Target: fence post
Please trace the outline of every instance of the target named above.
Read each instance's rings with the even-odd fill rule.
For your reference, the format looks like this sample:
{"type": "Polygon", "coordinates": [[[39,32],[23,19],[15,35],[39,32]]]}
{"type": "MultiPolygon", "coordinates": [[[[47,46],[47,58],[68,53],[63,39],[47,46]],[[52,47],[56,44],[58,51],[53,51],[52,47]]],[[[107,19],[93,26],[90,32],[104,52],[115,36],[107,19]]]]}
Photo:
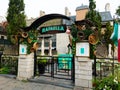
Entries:
{"type": "Polygon", "coordinates": [[[36,51],[34,51],[34,77],[36,75],[36,71],[37,59],[36,51]]]}
{"type": "Polygon", "coordinates": [[[1,67],[1,54],[0,56],[0,69],[1,67]]]}
{"type": "Polygon", "coordinates": [[[94,54],[94,69],[93,73],[95,77],[95,81],[96,79],[96,75],[97,77],[96,70],[96,56],[94,54]]]}
{"type": "Polygon", "coordinates": [[[71,74],[71,78],[74,84],[75,80],[75,63],[74,59],[74,55],[73,53],[72,62],[72,69],[71,74]]]}
{"type": "Polygon", "coordinates": [[[54,77],[54,57],[52,55],[51,67],[51,77],[55,78],[54,77]]]}
{"type": "Polygon", "coordinates": [[[112,69],[112,73],[114,76],[114,47],[113,49],[113,58],[112,69]]]}
{"type": "Polygon", "coordinates": [[[0,69],[2,67],[1,64],[1,57],[3,53],[3,51],[0,51],[0,69]]]}

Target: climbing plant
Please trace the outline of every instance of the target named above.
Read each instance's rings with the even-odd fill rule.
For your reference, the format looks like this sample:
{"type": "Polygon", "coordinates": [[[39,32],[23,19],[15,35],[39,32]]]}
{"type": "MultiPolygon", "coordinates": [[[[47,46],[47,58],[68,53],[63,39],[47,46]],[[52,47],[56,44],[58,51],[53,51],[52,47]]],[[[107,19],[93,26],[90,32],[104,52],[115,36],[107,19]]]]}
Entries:
{"type": "MultiPolygon", "coordinates": [[[[89,0],[89,9],[90,9],[86,16],[86,19],[90,19],[89,20],[93,22],[91,23],[93,23],[96,28],[97,26],[97,30],[99,38],[100,38],[100,32],[102,24],[101,23],[101,17],[99,13],[100,12],[98,12],[95,10],[96,6],[96,2],[93,0],[89,0]]],[[[95,49],[95,45],[90,44],[90,58],[94,58],[94,57],[93,53],[95,49]]]]}
{"type": "Polygon", "coordinates": [[[19,42],[20,44],[24,44],[27,45],[27,54],[31,54],[30,53],[35,51],[38,47],[37,39],[38,33],[39,32],[35,30],[31,30],[27,32],[20,32],[19,37],[19,42]]]}

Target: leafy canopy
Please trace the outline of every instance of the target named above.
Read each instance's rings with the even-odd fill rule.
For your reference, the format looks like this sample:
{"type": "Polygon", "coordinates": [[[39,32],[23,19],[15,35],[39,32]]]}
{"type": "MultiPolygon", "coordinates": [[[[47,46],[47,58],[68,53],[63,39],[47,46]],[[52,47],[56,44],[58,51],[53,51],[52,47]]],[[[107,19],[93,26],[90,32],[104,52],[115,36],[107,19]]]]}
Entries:
{"type": "Polygon", "coordinates": [[[8,24],[7,31],[8,35],[16,35],[20,29],[21,27],[25,27],[26,25],[26,19],[25,21],[26,16],[24,14],[24,9],[25,5],[24,4],[24,0],[9,0],[9,7],[7,13],[7,18],[8,24]]]}
{"type": "Polygon", "coordinates": [[[86,19],[88,19],[92,21],[95,25],[96,27],[97,25],[98,29],[101,27],[101,17],[99,13],[100,12],[98,12],[95,10],[96,6],[95,2],[93,1],[95,0],[89,0],[89,9],[90,9],[86,16],[86,19]]]}

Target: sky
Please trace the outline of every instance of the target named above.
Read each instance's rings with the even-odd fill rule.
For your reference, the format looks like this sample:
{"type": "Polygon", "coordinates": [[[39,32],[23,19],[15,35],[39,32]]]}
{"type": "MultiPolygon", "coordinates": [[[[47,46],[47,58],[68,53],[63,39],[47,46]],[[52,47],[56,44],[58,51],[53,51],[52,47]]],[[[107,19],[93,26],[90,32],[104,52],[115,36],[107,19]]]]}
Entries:
{"type": "MultiPolygon", "coordinates": [[[[65,14],[65,7],[69,7],[68,8],[71,13],[71,15],[76,15],[76,11],[75,13],[76,7],[83,5],[81,4],[85,5],[89,5],[89,0],[24,0],[25,6],[25,16],[26,14],[28,18],[34,17],[33,18],[39,17],[40,11],[41,10],[43,11],[47,14],[54,13],[65,14]]],[[[108,2],[110,5],[110,9],[112,16],[113,16],[116,10],[120,4],[119,0],[95,0],[96,2],[96,10],[100,12],[105,11],[105,6],[108,2]]],[[[9,0],[0,0],[0,16],[5,17],[7,16],[7,12],[9,0]]]]}

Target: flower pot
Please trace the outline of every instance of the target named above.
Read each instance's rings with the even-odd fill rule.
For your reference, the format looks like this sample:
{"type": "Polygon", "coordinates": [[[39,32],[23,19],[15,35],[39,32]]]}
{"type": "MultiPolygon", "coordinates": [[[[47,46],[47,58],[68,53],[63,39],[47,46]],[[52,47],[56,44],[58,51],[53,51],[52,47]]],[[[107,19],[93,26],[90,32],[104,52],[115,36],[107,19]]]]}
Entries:
{"type": "Polygon", "coordinates": [[[38,64],[38,70],[39,74],[44,74],[45,72],[45,65],[43,64],[38,64]]]}

